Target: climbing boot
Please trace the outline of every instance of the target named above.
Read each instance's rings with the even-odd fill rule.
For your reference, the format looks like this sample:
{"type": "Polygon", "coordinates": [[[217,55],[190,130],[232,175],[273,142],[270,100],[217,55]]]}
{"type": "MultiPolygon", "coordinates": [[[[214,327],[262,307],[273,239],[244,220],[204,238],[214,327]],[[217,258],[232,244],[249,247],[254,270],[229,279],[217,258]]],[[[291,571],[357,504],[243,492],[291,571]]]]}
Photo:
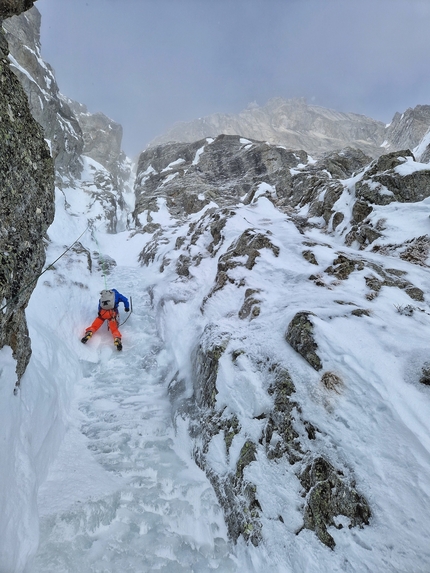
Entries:
{"type": "Polygon", "coordinates": [[[114,343],[117,348],[118,351],[121,351],[122,349],[122,345],[121,338],[117,337],[116,339],[115,337],[114,343]]]}
{"type": "Polygon", "coordinates": [[[90,339],[93,333],[91,331],[87,331],[89,332],[86,332],[85,336],[81,339],[81,342],[84,344],[90,339]]]}

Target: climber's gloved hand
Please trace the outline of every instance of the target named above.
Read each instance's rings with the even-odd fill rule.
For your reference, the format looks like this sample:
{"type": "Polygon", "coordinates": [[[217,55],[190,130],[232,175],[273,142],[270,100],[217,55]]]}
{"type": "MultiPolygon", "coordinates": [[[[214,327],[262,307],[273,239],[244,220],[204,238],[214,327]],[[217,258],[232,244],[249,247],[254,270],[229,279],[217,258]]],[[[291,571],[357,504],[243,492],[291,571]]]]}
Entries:
{"type": "Polygon", "coordinates": [[[129,308],[125,308],[125,312],[129,312],[130,309],[129,308]]]}

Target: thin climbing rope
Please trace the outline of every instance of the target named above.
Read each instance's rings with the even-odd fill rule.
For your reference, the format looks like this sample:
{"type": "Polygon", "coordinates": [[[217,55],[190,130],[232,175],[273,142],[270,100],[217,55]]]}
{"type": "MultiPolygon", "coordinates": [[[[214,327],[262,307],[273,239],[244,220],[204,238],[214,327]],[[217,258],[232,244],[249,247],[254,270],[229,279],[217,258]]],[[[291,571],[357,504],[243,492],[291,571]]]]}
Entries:
{"type": "Polygon", "coordinates": [[[43,274],[52,268],[54,264],[64,256],[79,240],[85,233],[89,228],[88,226],[75,241],[56,259],[51,263],[38,275],[34,279],[28,283],[13,297],[3,306],[0,308],[0,312],[1,312],[14,301],[19,298],[19,296],[35,283],[36,283],[43,274]]]}

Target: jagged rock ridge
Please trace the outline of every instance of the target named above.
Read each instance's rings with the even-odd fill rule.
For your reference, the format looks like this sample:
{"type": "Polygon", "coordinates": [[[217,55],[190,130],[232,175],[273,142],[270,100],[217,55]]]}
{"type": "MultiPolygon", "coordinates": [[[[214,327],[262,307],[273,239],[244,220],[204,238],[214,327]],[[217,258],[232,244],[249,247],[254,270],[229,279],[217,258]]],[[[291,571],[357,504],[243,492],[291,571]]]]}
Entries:
{"type": "Polygon", "coordinates": [[[384,124],[359,114],[343,113],[307,104],[303,98],[287,100],[275,97],[264,106],[251,106],[237,115],[215,114],[189,122],[178,123],[169,131],[153,140],[149,145],[151,147],[170,142],[192,142],[205,137],[216,137],[221,134],[238,135],[248,138],[285,146],[289,149],[302,149],[314,156],[318,156],[326,152],[340,149],[348,145],[356,147],[373,156],[379,155],[382,151],[379,147],[384,139],[384,124]]]}
{"type": "Polygon", "coordinates": [[[403,114],[396,113],[389,125],[362,115],[351,113],[343,113],[317,106],[307,104],[304,98],[287,100],[282,98],[274,98],[262,107],[254,105],[236,115],[214,114],[192,121],[175,124],[170,130],[153,140],[148,146],[152,147],[171,142],[191,142],[208,137],[216,137],[221,134],[237,135],[284,146],[290,149],[302,149],[314,157],[318,157],[327,152],[336,151],[349,146],[359,149],[374,158],[384,153],[401,149],[413,149],[420,143],[430,127],[430,106],[422,105],[407,109],[403,114]]]}

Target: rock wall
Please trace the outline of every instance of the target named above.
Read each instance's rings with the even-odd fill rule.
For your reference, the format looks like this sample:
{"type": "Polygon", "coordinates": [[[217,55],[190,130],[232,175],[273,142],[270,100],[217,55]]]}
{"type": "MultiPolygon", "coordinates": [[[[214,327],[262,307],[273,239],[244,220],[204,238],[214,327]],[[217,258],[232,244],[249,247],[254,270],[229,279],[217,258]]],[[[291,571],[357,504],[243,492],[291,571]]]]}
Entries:
{"type": "MultiPolygon", "coordinates": [[[[193,442],[195,461],[210,479],[223,510],[231,540],[242,538],[257,546],[265,536],[264,481],[257,480],[272,463],[282,464],[301,493],[301,522],[294,534],[309,528],[328,547],[335,548],[335,529],[363,527],[371,521],[372,508],[346,459],[324,445],[326,430],[305,415],[306,405],[291,363],[302,357],[310,371],[309,378],[318,377],[321,391],[327,394],[326,408],[330,413],[333,396],[340,396],[347,384],[340,374],[329,367],[323,329],[330,331],[333,314],[352,321],[370,319],[381,293],[396,289],[398,294],[423,304],[426,298],[413,269],[396,268],[392,257],[427,267],[430,248],[429,236],[417,237],[401,245],[383,244],[385,228],[390,226],[381,210],[378,221],[372,218],[375,209],[423,201],[429,194],[429,165],[417,162],[411,150],[387,153],[374,160],[359,149],[349,147],[322,155],[317,161],[302,150],[296,151],[235,135],[222,135],[189,143],[171,143],[150,148],[141,154],[135,183],[136,203],[134,218],[137,232],[152,235],[140,255],[141,264],[157,264],[165,285],[172,281],[168,298],[178,306],[195,298],[203,329],[190,355],[192,383],[177,375],[170,383],[170,394],[176,415],[186,419],[193,442]],[[263,340],[281,317],[270,316],[269,283],[280,272],[276,293],[289,317],[284,329],[285,355],[275,355],[263,340]],[[258,388],[258,400],[248,402],[246,412],[233,406],[234,387],[243,384],[244,392],[251,392],[249,380],[258,388]],[[279,217],[296,231],[291,234],[291,263],[285,255],[287,239],[277,234],[272,218],[279,217]],[[301,295],[309,284],[333,302],[325,311],[309,297],[301,295]],[[251,223],[254,209],[263,211],[255,226],[251,223]],[[387,262],[373,254],[389,255],[387,262]],[[289,364],[291,349],[297,356],[289,364]]],[[[284,523],[282,513],[269,518],[284,523]]],[[[423,384],[427,384],[427,370],[423,370],[423,384]]],[[[411,313],[416,307],[405,307],[411,313]]]]}
{"type": "Polygon", "coordinates": [[[122,133],[122,126],[101,113],[90,114],[85,106],[66,97],[60,92],[53,69],[42,59],[40,37],[41,15],[35,6],[30,10],[7,20],[3,25],[10,49],[11,67],[27,94],[31,111],[35,119],[44,129],[45,137],[50,143],[55,163],[57,187],[64,188],[80,177],[83,170],[82,155],[86,155],[101,164],[112,177],[112,185],[116,192],[122,192],[130,177],[131,168],[125,154],[121,151],[122,133]]]}
{"type": "MultiPolygon", "coordinates": [[[[0,203],[1,207],[0,232],[0,303],[2,310],[0,314],[0,348],[9,344],[17,361],[18,383],[29,361],[31,350],[25,315],[25,309],[45,260],[44,235],[54,216],[54,166],[42,129],[33,118],[29,108],[27,96],[9,65],[7,43],[4,36],[0,31],[0,203]]],[[[33,2],[0,2],[0,14],[18,13],[21,8],[33,2]]]]}
{"type": "Polygon", "coordinates": [[[32,115],[43,128],[45,137],[50,143],[57,173],[57,184],[60,185],[63,177],[67,179],[79,177],[82,170],[82,163],[80,158],[83,148],[83,140],[82,131],[71,109],[61,97],[54,73],[51,67],[43,61],[41,56],[40,35],[41,17],[38,8],[34,7],[29,11],[11,18],[3,24],[10,49],[11,68],[17,76],[27,95],[32,115]]]}
{"type": "Polygon", "coordinates": [[[421,141],[428,131],[430,126],[430,105],[418,105],[414,108],[409,108],[402,114],[397,112],[394,116],[391,122],[386,129],[387,151],[394,151],[404,149],[408,149],[413,150],[421,141]]]}

